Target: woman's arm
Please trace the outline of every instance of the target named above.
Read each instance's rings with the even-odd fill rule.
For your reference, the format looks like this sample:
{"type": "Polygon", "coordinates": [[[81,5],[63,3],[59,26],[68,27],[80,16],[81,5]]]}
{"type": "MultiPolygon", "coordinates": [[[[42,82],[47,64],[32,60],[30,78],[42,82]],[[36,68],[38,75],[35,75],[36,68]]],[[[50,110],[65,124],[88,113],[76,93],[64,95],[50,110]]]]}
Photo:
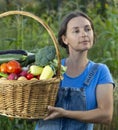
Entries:
{"type": "Polygon", "coordinates": [[[79,120],[84,122],[99,123],[109,124],[110,123],[112,119],[113,109],[113,85],[111,84],[101,84],[103,85],[98,85],[97,88],[96,92],[97,100],[98,107],[96,109],[85,111],[72,111],[61,109],[63,108],[53,107],[49,106],[49,114],[45,119],[45,120],[50,119],[61,117],[65,117],[79,120]]]}

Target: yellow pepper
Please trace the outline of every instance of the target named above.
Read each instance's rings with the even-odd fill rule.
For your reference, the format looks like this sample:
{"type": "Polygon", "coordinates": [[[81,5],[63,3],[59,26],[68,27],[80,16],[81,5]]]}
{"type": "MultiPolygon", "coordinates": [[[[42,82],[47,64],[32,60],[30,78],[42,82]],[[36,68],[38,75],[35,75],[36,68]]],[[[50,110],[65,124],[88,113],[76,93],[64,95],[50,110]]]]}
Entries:
{"type": "Polygon", "coordinates": [[[54,72],[50,66],[48,65],[46,65],[43,69],[43,70],[40,76],[40,80],[44,80],[52,78],[54,76],[54,72]]]}

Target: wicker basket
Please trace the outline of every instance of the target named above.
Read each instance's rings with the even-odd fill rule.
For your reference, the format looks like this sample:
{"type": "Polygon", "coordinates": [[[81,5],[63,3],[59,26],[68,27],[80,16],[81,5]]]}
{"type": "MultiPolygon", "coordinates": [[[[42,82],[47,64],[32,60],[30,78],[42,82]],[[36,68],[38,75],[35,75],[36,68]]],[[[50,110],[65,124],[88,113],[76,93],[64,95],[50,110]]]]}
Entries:
{"type": "Polygon", "coordinates": [[[60,81],[60,67],[61,69],[60,60],[60,56],[58,44],[56,39],[52,31],[47,24],[38,17],[28,12],[22,11],[10,11],[0,14],[0,18],[10,15],[18,15],[16,14],[22,15],[33,18],[33,19],[37,21],[43,26],[44,26],[50,36],[53,41],[56,51],[57,58],[58,62],[58,68],[56,77],[48,80],[43,81],[37,80],[27,80],[23,81],[17,80],[0,80],[0,114],[3,115],[10,117],[16,118],[29,119],[40,119],[45,117],[48,113],[47,106],[49,105],[54,106],[58,90],[60,81]]]}

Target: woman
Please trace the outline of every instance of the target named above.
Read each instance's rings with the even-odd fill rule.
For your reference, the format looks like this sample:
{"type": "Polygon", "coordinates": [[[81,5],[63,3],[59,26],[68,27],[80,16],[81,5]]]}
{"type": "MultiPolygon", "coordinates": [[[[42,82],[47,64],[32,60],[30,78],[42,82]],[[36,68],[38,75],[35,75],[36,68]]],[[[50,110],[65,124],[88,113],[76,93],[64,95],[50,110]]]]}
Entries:
{"type": "Polygon", "coordinates": [[[108,68],[105,64],[100,64],[102,63],[97,64],[94,62],[88,59],[87,55],[89,50],[91,49],[93,45],[95,40],[94,29],[93,24],[91,20],[88,16],[81,12],[71,12],[65,19],[62,23],[60,29],[58,37],[59,44],[67,49],[68,54],[68,58],[62,59],[62,64],[66,66],[67,66],[67,70],[65,74],[63,75],[64,79],[61,81],[56,104],[56,107],[48,106],[49,114],[44,120],[40,120],[37,124],[35,130],[93,130],[93,123],[101,123],[108,124],[110,123],[112,119],[113,109],[113,89],[114,83],[111,76],[110,72],[108,68]]]}

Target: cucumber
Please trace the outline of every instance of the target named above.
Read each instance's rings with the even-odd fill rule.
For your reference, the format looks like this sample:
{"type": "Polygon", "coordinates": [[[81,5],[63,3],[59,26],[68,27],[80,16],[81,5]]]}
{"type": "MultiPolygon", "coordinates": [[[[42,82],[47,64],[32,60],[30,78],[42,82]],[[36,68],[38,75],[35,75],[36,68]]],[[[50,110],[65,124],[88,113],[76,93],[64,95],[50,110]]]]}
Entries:
{"type": "Polygon", "coordinates": [[[0,55],[0,64],[8,62],[12,60],[16,60],[16,61],[20,62],[24,61],[27,57],[26,55],[18,54],[4,54],[0,55]]]}
{"type": "Polygon", "coordinates": [[[21,49],[17,50],[4,50],[0,51],[0,55],[9,54],[18,54],[27,55],[27,52],[24,50],[19,50],[21,49]]]}

